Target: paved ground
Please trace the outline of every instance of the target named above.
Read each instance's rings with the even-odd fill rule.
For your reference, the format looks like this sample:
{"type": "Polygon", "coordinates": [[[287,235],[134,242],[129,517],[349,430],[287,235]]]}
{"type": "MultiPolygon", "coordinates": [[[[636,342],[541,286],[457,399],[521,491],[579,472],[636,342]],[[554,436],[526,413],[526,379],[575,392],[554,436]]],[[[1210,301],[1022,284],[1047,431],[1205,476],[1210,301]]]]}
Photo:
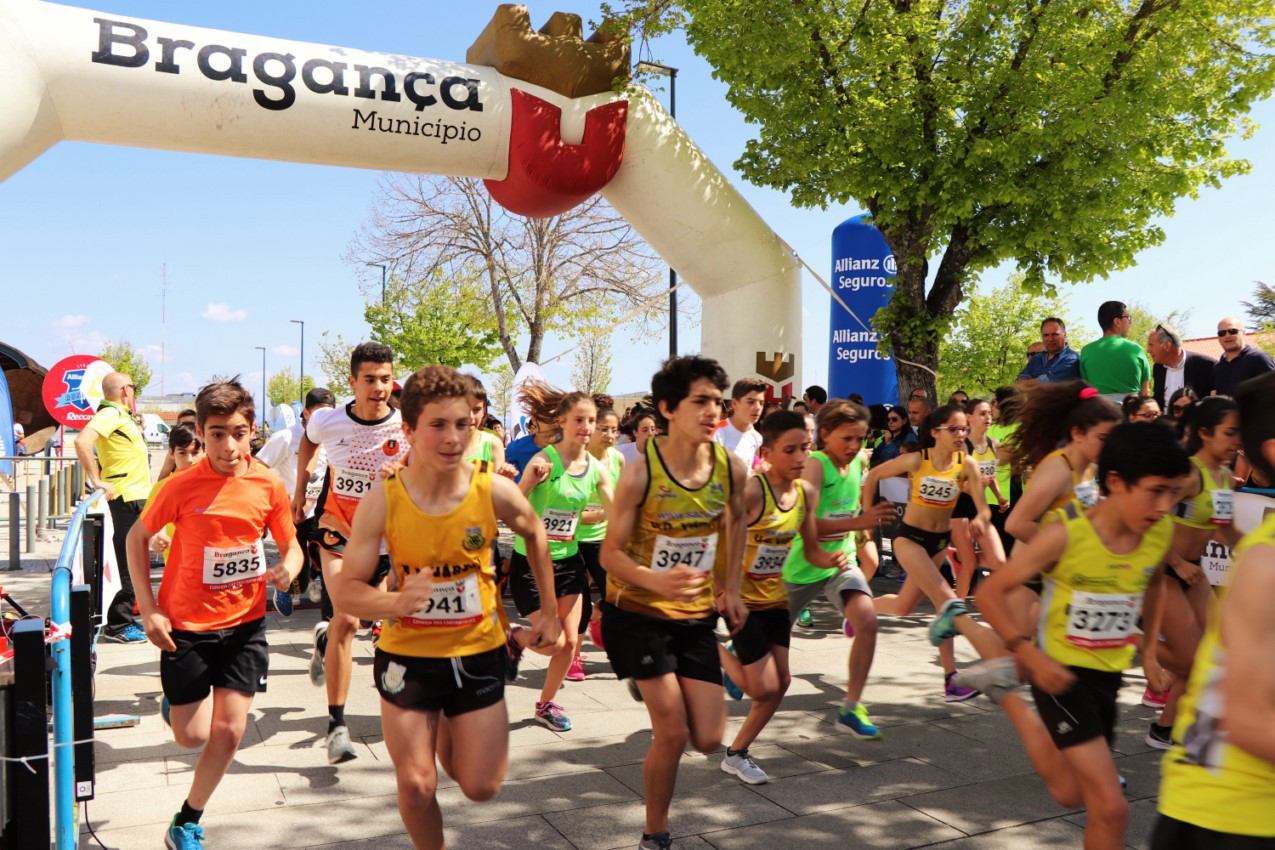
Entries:
{"type": "MultiPolygon", "coordinates": [[[[720,756],[685,755],[671,820],[678,848],[823,847],[1066,848],[1081,848],[1083,816],[1062,810],[1050,800],[1001,714],[985,699],[952,706],[943,702],[937,657],[924,639],[924,618],[885,619],[867,696],[871,714],[886,734],[881,742],[859,742],[836,733],[830,722],[843,686],[848,645],[831,610],[820,601],[813,631],[798,630],[792,647],[793,688],[752,754],[773,778],[768,785],[750,787],[719,771],[720,756]]],[[[324,695],[310,685],[305,672],[316,611],[299,609],[290,620],[270,614],[272,663],[269,692],[256,701],[242,751],[204,817],[210,847],[220,850],[325,848],[410,849],[397,814],[393,773],[379,731],[378,699],[371,682],[372,642],[364,635],[356,644],[355,683],[346,712],[360,758],[337,768],[326,764],[324,695]]],[[[568,685],[559,698],[576,725],[569,733],[552,733],[529,719],[543,674],[543,660],[529,654],[523,678],[507,691],[512,731],[509,775],[497,800],[480,804],[469,802],[445,779],[440,793],[450,848],[602,849],[635,847],[642,823],[641,761],[649,739],[647,715],[610,672],[603,653],[586,642],[587,682],[568,685]]],[[[98,797],[88,805],[88,819],[107,848],[160,848],[163,827],[184,797],[195,755],[177,747],[159,719],[158,651],[149,646],[98,645],[97,714],[139,714],[139,726],[98,732],[98,797]]],[[[1159,755],[1142,742],[1151,711],[1136,704],[1144,683],[1135,673],[1123,693],[1116,755],[1132,801],[1129,846],[1145,847],[1155,808],[1159,755]]],[[[47,612],[47,573],[58,547],[50,541],[23,564],[40,571],[0,574],[0,582],[33,611],[47,612]]],[[[746,712],[747,702],[730,704],[732,731],[746,712]]],[[[81,847],[97,847],[86,831],[81,847]]],[[[958,644],[962,663],[973,656],[958,644]]]]}

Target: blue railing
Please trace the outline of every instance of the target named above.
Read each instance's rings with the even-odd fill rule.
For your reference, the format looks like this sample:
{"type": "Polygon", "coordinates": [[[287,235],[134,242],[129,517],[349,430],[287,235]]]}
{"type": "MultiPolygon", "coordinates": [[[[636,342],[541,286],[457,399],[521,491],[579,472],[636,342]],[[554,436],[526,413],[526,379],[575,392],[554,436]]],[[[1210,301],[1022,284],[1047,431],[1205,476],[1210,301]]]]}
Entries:
{"type": "MultiPolygon", "coordinates": [[[[75,850],[79,842],[75,777],[74,721],[72,691],[71,645],[69,640],[63,639],[52,642],[53,673],[52,678],[55,850],[75,850]]],[[[54,628],[66,628],[70,622],[70,605],[74,558],[80,547],[85,518],[90,508],[106,491],[98,489],[78,505],[71,516],[61,550],[52,574],[50,618],[54,628]]]]}

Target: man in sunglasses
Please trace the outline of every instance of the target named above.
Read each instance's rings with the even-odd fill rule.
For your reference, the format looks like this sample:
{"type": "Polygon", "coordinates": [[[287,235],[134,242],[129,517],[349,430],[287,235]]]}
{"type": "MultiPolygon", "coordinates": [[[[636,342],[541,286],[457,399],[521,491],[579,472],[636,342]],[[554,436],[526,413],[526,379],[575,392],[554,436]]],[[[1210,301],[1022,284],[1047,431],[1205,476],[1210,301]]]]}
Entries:
{"type": "Polygon", "coordinates": [[[1184,350],[1180,333],[1171,325],[1159,324],[1148,335],[1147,350],[1154,364],[1152,371],[1153,395],[1162,410],[1166,409],[1166,403],[1176,391],[1188,385],[1201,398],[1207,395],[1211,389],[1212,371],[1216,361],[1211,357],[1184,350]]]}
{"type": "Polygon", "coordinates": [[[75,439],[75,449],[91,489],[105,489],[112,522],[115,563],[121,584],[107,611],[107,620],[102,633],[102,640],[120,643],[145,643],[145,634],[134,618],[134,589],[127,566],[126,542],[129,531],[140,515],[150,491],[151,481],[147,446],[133,416],[136,398],[136,387],[129,375],[113,372],[102,380],[103,401],[95,414],[75,439]]]}
{"type": "Polygon", "coordinates": [[[1249,379],[1275,370],[1275,362],[1268,354],[1247,344],[1242,324],[1236,318],[1228,317],[1219,322],[1217,332],[1223,355],[1213,370],[1210,389],[1213,394],[1233,396],[1237,386],[1249,379]]]}

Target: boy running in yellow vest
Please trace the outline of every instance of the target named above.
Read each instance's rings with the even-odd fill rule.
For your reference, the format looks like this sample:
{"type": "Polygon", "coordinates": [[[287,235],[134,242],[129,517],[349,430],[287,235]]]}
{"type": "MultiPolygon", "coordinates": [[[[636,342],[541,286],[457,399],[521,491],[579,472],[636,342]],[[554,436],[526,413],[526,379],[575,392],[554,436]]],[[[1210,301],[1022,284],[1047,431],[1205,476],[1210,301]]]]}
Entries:
{"type": "Polygon", "coordinates": [[[651,717],[653,739],[643,765],[646,817],[640,850],[667,850],[672,846],[667,819],[679,762],[688,740],[699,752],[714,752],[721,744],[726,719],[721,674],[713,628],[720,612],[737,631],[749,615],[740,598],[740,575],[747,522],[744,509],[744,485],[748,475],[742,463],[712,439],[728,378],[716,360],[692,356],[669,359],[652,380],[652,394],[659,416],[667,422],[667,437],[648,439],[643,455],[624,468],[616,492],[600,557],[608,576],[602,631],[608,657],[618,678],[633,678],[651,717]],[[714,609],[712,573],[716,565],[724,574],[725,590],[714,609]]]}
{"type": "MultiPolygon", "coordinates": [[[[1060,781],[1051,782],[1051,792],[1065,805],[1083,804],[1087,814],[1085,850],[1124,849],[1129,809],[1110,750],[1123,671],[1133,665],[1135,631],[1146,587],[1164,562],[1172,540],[1172,524],[1168,516],[1192,467],[1184,448],[1171,431],[1156,423],[1119,424],[1111,431],[1099,456],[1097,481],[1105,498],[1086,512],[1075,502],[1067,504],[1029,543],[1019,546],[1005,568],[992,574],[977,594],[981,612],[1028,674],[1039,716],[1075,783],[1071,790],[1059,791],[1060,781]],[[1043,574],[1042,611],[1036,637],[1023,633],[1008,596],[1043,574]]],[[[994,699],[1003,698],[1013,685],[984,691],[994,699]]],[[[940,617],[935,626],[946,635],[954,617],[940,617]]]]}
{"type": "MultiPolygon", "coordinates": [[[[500,788],[508,761],[508,720],[504,700],[506,638],[497,611],[499,604],[491,546],[499,519],[528,541],[528,558],[537,580],[548,587],[553,581],[544,527],[515,484],[494,473],[489,462],[463,460],[472,431],[468,383],[449,366],[428,366],[413,374],[404,385],[402,403],[405,436],[413,448],[410,464],[374,486],[357,509],[341,572],[332,578],[329,589],[339,609],[359,618],[385,620],[374,659],[375,684],[381,696],[383,735],[396,772],[400,815],[416,848],[431,850],[444,847],[441,814],[435,794],[438,783],[436,760],[470,800],[489,800],[500,788]],[[389,593],[374,586],[383,541],[397,579],[397,590],[389,593]]],[[[553,596],[544,594],[541,614],[530,633],[530,646],[552,646],[558,641],[560,628],[553,596]]]]}
{"type": "Polygon", "coordinates": [[[815,566],[843,571],[849,563],[844,552],[831,553],[819,548],[815,519],[820,493],[801,477],[811,449],[803,415],[792,411],[776,411],[764,419],[758,428],[762,440],[759,456],[767,471],[749,478],[745,490],[745,510],[748,524],[741,597],[750,614],[733,641],[733,652],[722,648],[719,657],[726,672],[752,700],[750,710],[721,763],[721,769],[749,784],[764,784],[769,777],[752,759],[747,750],[777,710],[790,683],[789,654],[791,623],[788,597],[782,577],[783,567],[795,540],[801,536],[815,566]]]}
{"type": "MultiPolygon", "coordinates": [[[[1275,535],[1275,515],[1268,515],[1262,525],[1244,538],[1232,555],[1236,565],[1229,588],[1220,589],[1223,601],[1209,612],[1207,631],[1197,653],[1185,695],[1181,699],[1173,736],[1174,744],[1162,761],[1158,819],[1151,843],[1152,850],[1270,850],[1275,847],[1275,681],[1275,535]]],[[[1236,391],[1245,455],[1253,467],[1275,481],[1275,409],[1269,401],[1275,394],[1275,373],[1244,382],[1236,391]]]]}

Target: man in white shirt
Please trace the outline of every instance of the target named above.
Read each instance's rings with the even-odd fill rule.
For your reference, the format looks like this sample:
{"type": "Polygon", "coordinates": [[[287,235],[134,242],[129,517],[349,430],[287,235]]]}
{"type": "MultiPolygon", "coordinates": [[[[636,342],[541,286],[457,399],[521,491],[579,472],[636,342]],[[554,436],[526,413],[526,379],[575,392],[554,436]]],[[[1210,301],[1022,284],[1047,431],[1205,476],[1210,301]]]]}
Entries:
{"type": "Polygon", "coordinates": [[[713,434],[713,441],[722,445],[738,457],[748,470],[752,470],[763,439],[755,425],[760,418],[765,405],[766,382],[755,378],[745,378],[735,382],[732,391],[730,418],[713,434]]]}
{"type": "Polygon", "coordinates": [[[1153,361],[1152,378],[1153,396],[1167,414],[1168,404],[1174,393],[1186,385],[1194,390],[1199,399],[1209,394],[1213,369],[1216,362],[1212,357],[1183,350],[1180,334],[1172,325],[1160,324],[1148,334],[1147,350],[1153,361]]]}

